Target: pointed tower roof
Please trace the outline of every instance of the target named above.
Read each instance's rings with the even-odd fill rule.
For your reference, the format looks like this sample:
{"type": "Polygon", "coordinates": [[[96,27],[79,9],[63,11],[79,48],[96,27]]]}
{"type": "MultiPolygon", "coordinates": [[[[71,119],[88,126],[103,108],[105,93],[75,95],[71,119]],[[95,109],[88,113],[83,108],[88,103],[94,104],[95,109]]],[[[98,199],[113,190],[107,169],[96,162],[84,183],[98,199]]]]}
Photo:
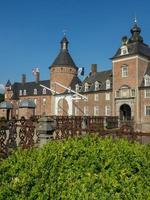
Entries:
{"type": "Polygon", "coordinates": [[[68,51],[68,46],[69,42],[66,37],[67,36],[64,36],[61,41],[61,43],[60,41],[61,47],[60,52],[52,64],[51,67],[63,66],[68,67],[66,66],[70,67],[77,68],[77,67],[74,62],[71,56],[68,51]]]}
{"type": "Polygon", "coordinates": [[[11,84],[10,80],[8,80],[5,86],[8,87],[12,86],[11,85],[11,84]]]}

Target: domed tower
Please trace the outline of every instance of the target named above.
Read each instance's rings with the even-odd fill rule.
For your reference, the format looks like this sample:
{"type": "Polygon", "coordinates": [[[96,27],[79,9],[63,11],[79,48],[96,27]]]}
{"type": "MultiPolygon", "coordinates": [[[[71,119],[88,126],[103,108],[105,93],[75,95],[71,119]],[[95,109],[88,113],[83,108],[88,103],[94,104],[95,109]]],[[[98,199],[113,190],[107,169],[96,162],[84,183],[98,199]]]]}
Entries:
{"type": "Polygon", "coordinates": [[[66,37],[67,36],[64,36],[60,43],[61,45],[60,53],[58,55],[50,67],[49,66],[51,76],[50,81],[50,87],[55,90],[55,91],[59,93],[63,93],[66,89],[56,84],[56,82],[57,82],[67,87],[69,87],[73,79],[77,77],[77,74],[78,68],[75,64],[73,60],[68,51],[68,45],[69,43],[66,37]]]}
{"type": "Polygon", "coordinates": [[[131,35],[129,38],[125,36],[122,39],[121,45],[112,59],[113,71],[113,115],[119,116],[121,120],[129,120],[133,119],[135,126],[140,127],[141,121],[145,118],[143,102],[144,96],[142,93],[143,78],[150,64],[150,47],[144,43],[143,37],[141,35],[141,29],[138,25],[135,19],[133,26],[130,31],[131,35]]]}

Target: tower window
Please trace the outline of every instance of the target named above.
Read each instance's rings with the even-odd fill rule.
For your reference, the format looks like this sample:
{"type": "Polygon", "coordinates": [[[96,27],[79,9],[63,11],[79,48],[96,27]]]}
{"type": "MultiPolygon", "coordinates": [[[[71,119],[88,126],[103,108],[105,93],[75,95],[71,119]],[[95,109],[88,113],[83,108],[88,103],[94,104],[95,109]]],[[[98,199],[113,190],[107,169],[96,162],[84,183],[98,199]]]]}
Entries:
{"type": "Polygon", "coordinates": [[[126,65],[122,65],[121,70],[122,77],[128,77],[128,66],[126,65]]]}

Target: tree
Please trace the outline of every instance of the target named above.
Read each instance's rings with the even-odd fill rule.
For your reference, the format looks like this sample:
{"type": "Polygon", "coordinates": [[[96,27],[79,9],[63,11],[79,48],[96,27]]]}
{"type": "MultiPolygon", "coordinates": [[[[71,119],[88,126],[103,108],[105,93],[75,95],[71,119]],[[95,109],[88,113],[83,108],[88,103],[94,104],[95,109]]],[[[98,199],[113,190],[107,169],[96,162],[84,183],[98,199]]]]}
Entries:
{"type": "Polygon", "coordinates": [[[0,92],[0,102],[4,101],[4,94],[1,94],[0,92]]]}

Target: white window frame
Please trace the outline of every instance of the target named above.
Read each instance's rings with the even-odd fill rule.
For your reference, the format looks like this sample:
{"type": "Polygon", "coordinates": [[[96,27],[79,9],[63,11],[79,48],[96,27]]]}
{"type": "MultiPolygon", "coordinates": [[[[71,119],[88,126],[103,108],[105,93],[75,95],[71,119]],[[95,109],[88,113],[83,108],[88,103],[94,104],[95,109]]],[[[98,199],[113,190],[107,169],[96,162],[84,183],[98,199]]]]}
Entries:
{"type": "Polygon", "coordinates": [[[22,90],[19,90],[19,96],[22,96],[22,90]]]}
{"type": "Polygon", "coordinates": [[[100,86],[100,84],[97,80],[95,83],[95,91],[99,90],[100,86]]]}
{"type": "Polygon", "coordinates": [[[34,95],[37,95],[37,89],[35,87],[34,91],[34,95]]]}
{"type": "Polygon", "coordinates": [[[89,84],[87,83],[86,82],[84,86],[85,87],[85,91],[86,93],[89,89],[89,84]]]}
{"type": "Polygon", "coordinates": [[[150,76],[146,75],[145,74],[144,81],[144,85],[146,86],[150,86],[150,76]]]}
{"type": "Polygon", "coordinates": [[[43,94],[46,94],[46,88],[43,88],[43,94]]]}
{"type": "Polygon", "coordinates": [[[106,90],[109,89],[110,89],[110,80],[108,78],[106,81],[106,90]]]}
{"type": "Polygon", "coordinates": [[[105,108],[105,116],[110,116],[111,114],[111,106],[110,105],[106,105],[105,108]]]}
{"type": "Polygon", "coordinates": [[[27,95],[26,90],[25,88],[23,91],[23,95],[27,95]]]}
{"type": "Polygon", "coordinates": [[[94,106],[94,116],[99,116],[99,106],[94,106]]]}
{"type": "Polygon", "coordinates": [[[136,96],[136,90],[135,89],[131,89],[131,96],[134,97],[136,96]]]}
{"type": "Polygon", "coordinates": [[[128,66],[126,65],[122,65],[121,68],[121,72],[122,78],[124,78],[128,77],[128,66]]]}
{"type": "Polygon", "coordinates": [[[79,84],[76,84],[75,88],[76,92],[79,92],[80,87],[79,84]]]}
{"type": "Polygon", "coordinates": [[[144,95],[146,99],[147,98],[150,98],[150,88],[146,88],[148,89],[145,89],[144,93],[146,94],[144,95]]]}
{"type": "Polygon", "coordinates": [[[150,116],[150,105],[145,105],[145,110],[144,108],[145,112],[145,116],[150,116]]]}
{"type": "Polygon", "coordinates": [[[105,100],[109,101],[110,99],[110,93],[105,93],[105,100]]]}
{"type": "Polygon", "coordinates": [[[95,94],[94,95],[94,101],[99,101],[99,94],[97,93],[95,94]]]}

